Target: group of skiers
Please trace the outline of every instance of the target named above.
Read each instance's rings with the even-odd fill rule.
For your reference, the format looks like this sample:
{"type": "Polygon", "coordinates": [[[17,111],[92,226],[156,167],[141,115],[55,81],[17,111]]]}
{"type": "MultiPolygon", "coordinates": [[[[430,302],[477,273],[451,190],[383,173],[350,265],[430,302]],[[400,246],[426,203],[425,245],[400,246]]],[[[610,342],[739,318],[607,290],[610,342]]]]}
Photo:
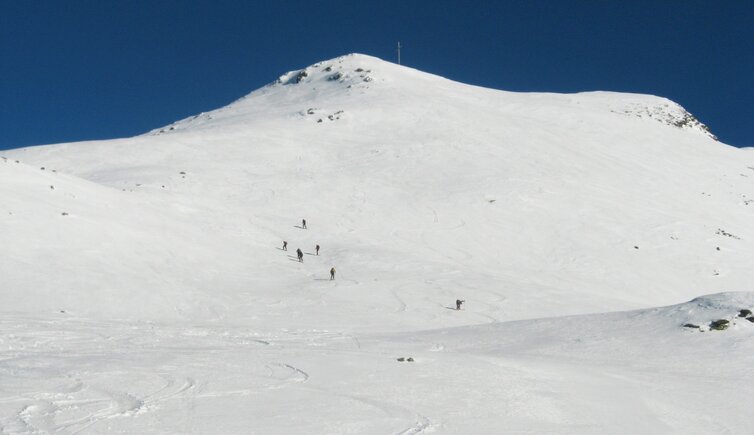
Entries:
{"type": "MultiPolygon", "coordinates": [[[[296,249],[297,257],[299,262],[303,262],[304,252],[299,248],[296,249]]],[[[334,280],[336,271],[333,266],[330,270],[330,280],[334,280]]],[[[307,229],[306,219],[302,219],[301,229],[307,229]]],[[[283,241],[282,251],[287,251],[288,241],[283,241]]],[[[320,249],[320,245],[318,243],[315,247],[316,254],[318,257],[320,249]]]]}
{"type": "MultiPolygon", "coordinates": [[[[299,262],[303,262],[304,252],[299,248],[296,249],[297,257],[299,262]]],[[[336,272],[335,267],[330,268],[330,280],[334,280],[336,272]]],[[[462,304],[466,301],[458,299],[456,301],[456,310],[460,310],[462,304]]],[[[306,219],[302,219],[301,228],[307,230],[306,219]]],[[[287,251],[287,247],[288,245],[287,241],[283,241],[283,245],[282,250],[287,251]]],[[[319,256],[320,247],[319,243],[315,247],[316,255],[319,256]]]]}

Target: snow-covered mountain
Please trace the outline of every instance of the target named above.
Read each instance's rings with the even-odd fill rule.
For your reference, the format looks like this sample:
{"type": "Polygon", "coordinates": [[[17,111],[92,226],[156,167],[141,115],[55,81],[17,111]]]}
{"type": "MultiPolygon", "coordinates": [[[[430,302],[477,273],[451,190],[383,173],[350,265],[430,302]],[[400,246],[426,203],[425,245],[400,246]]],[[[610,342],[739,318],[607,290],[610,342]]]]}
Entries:
{"type": "Polygon", "coordinates": [[[347,55],[292,72],[225,107],[189,118],[134,138],[33,147],[0,153],[2,313],[0,351],[0,430],[5,432],[348,433],[422,432],[473,433],[537,432],[598,433],[746,431],[746,392],[752,387],[754,324],[736,314],[753,307],[754,253],[754,151],[720,144],[703,124],[673,101],[653,96],[604,92],[572,94],[513,93],[470,86],[363,55],[347,55]],[[709,322],[724,318],[732,322],[725,331],[709,331],[709,322]],[[305,252],[303,264],[294,258],[297,247],[305,252]],[[712,294],[684,305],[654,309],[712,294]],[[454,310],[456,298],[466,300],[461,311],[454,310]]]}

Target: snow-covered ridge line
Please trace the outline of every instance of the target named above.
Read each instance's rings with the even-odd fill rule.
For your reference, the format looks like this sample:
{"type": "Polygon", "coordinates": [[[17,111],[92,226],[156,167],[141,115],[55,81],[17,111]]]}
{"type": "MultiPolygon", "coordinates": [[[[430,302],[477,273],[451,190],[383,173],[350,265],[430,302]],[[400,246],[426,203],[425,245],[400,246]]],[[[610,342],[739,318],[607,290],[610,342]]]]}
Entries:
{"type": "MultiPolygon", "coordinates": [[[[390,83],[405,82],[405,87],[415,90],[425,88],[431,93],[434,88],[443,89],[450,83],[463,87],[469,86],[410,68],[385,61],[375,57],[354,53],[314,64],[302,69],[287,72],[271,83],[221,108],[180,120],[167,126],[150,131],[149,135],[169,133],[193,127],[205,127],[212,124],[214,118],[221,122],[225,116],[235,117],[235,123],[252,122],[259,111],[238,115],[236,106],[259,104],[255,101],[270,93],[299,93],[297,100],[307,99],[312,106],[322,105],[325,98],[316,92],[317,88],[327,88],[343,95],[368,89],[370,83],[376,79],[390,83]],[[280,87],[301,88],[291,91],[283,91],[280,87]]],[[[704,134],[713,139],[718,140],[707,127],[677,103],[664,98],[647,95],[596,91],[570,94],[515,93],[496,91],[501,102],[523,98],[523,103],[535,107],[542,103],[541,96],[550,96],[554,104],[565,97],[578,105],[584,96],[584,103],[592,104],[612,113],[650,119],[672,127],[704,134]],[[607,100],[601,102],[594,99],[595,94],[607,100]]],[[[463,104],[462,101],[450,101],[446,104],[463,104]]],[[[277,110],[281,107],[268,106],[267,110],[277,110]]],[[[275,104],[285,103],[279,100],[275,104]]]]}
{"type": "MultiPolygon", "coordinates": [[[[711,326],[714,322],[723,320],[727,325],[719,331],[740,331],[754,337],[754,291],[750,292],[728,292],[699,296],[687,302],[666,306],[596,314],[586,314],[530,319],[482,325],[471,325],[410,333],[410,340],[424,337],[449,337],[455,335],[462,337],[487,335],[486,340],[498,346],[504,344],[501,336],[516,337],[512,329],[523,333],[528,330],[536,329],[540,335],[547,328],[549,339],[564,343],[585,333],[581,329],[583,325],[598,324],[606,329],[599,334],[605,338],[615,339],[625,344],[620,338],[628,340],[637,336],[636,330],[651,330],[664,335],[681,335],[693,332],[714,332],[711,326]]],[[[456,344],[462,347],[469,344],[461,340],[456,344]]],[[[473,345],[474,350],[483,351],[481,347],[473,345]]]]}

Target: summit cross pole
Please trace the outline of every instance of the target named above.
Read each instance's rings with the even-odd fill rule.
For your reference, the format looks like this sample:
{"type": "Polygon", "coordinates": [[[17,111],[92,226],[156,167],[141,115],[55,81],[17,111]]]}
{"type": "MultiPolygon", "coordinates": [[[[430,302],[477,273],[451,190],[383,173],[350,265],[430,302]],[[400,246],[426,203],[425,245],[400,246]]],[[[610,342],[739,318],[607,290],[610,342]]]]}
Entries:
{"type": "Polygon", "coordinates": [[[401,62],[401,44],[398,40],[397,47],[397,51],[398,63],[400,66],[401,62]]]}

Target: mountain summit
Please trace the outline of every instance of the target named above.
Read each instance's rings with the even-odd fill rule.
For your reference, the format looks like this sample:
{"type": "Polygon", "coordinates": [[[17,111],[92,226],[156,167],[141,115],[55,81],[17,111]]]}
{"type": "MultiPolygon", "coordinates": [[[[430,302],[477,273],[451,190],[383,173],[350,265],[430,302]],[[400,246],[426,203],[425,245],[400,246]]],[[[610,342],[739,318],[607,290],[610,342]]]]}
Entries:
{"type": "MultiPolygon", "coordinates": [[[[315,64],[300,70],[289,71],[270,84],[221,109],[191,117],[151,132],[157,134],[227,122],[242,122],[261,117],[271,112],[308,117],[318,122],[332,121],[344,114],[344,109],[332,110],[313,107],[301,108],[308,105],[358,107],[375,99],[398,106],[408,105],[410,109],[419,109],[411,106],[422,101],[433,101],[441,95],[450,100],[447,106],[435,106],[436,110],[446,111],[454,109],[460,114],[476,109],[477,104],[484,101],[471,101],[467,99],[469,93],[480,92],[480,88],[448,80],[441,77],[360,54],[351,54],[315,64]]],[[[664,98],[642,95],[594,92],[567,95],[534,93],[526,94],[492,91],[496,93],[496,105],[484,107],[485,110],[500,110],[500,116],[509,115],[504,103],[514,105],[517,112],[528,105],[541,111],[543,99],[550,99],[552,104],[570,105],[564,110],[577,111],[583,106],[616,114],[649,119],[677,128],[703,133],[714,139],[708,128],[679,105],[664,98]]]]}

